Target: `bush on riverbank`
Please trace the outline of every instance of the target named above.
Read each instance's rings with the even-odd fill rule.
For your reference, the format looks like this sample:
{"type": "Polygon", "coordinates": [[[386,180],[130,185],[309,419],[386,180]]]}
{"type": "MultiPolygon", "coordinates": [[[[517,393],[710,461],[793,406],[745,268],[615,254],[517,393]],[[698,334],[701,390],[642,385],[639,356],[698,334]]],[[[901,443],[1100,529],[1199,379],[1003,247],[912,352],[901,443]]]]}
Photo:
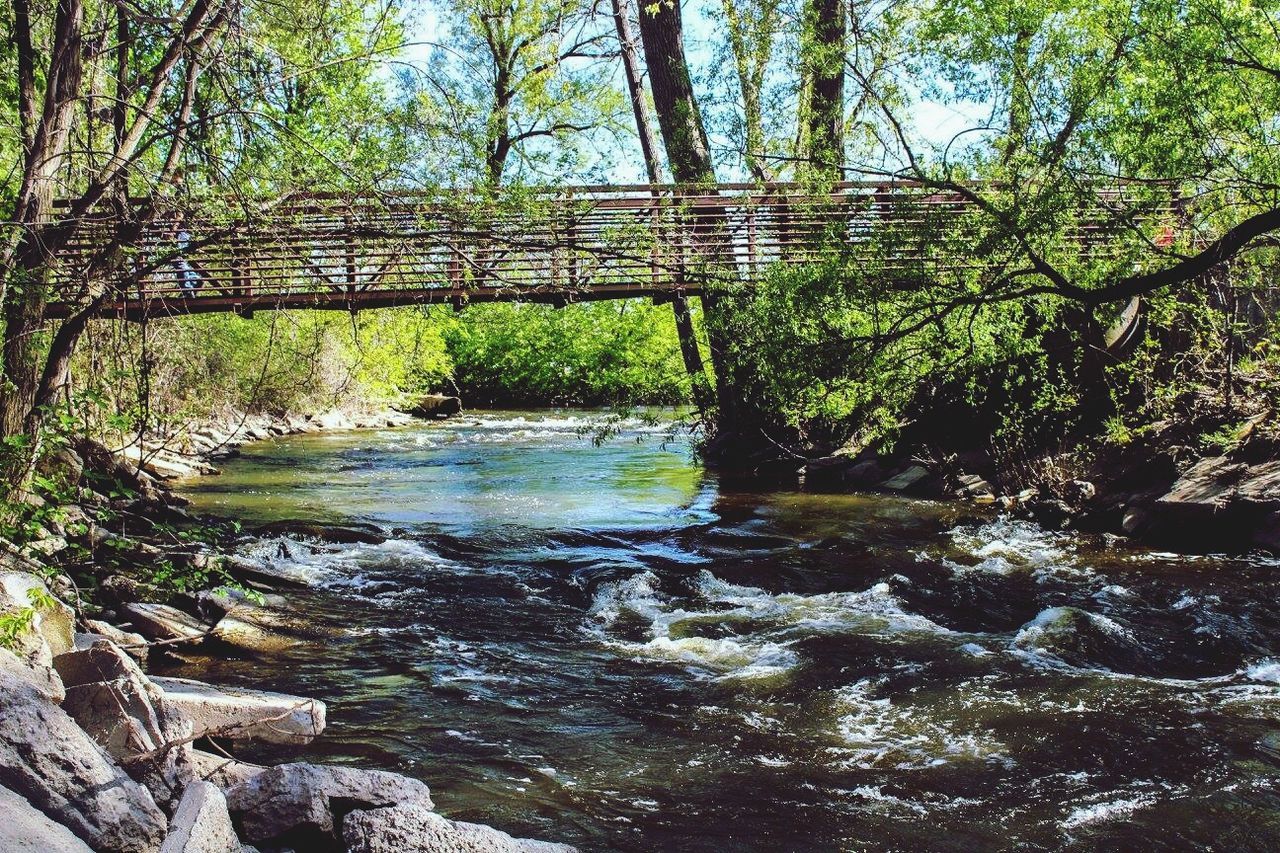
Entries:
{"type": "Polygon", "coordinates": [[[401,394],[427,391],[441,385],[452,370],[438,320],[428,313],[406,307],[352,315],[322,312],[261,312],[249,320],[232,315],[209,315],[175,318],[138,325],[105,321],[94,325],[79,350],[73,374],[77,392],[91,392],[98,404],[98,415],[126,431],[156,429],[208,417],[227,409],[278,414],[360,407],[401,394]]]}
{"type": "Polygon", "coordinates": [[[813,458],[841,449],[852,456],[864,449],[929,460],[976,453],[990,458],[991,470],[1011,491],[1040,483],[1047,459],[1074,456],[1079,467],[1106,451],[1176,425],[1180,443],[1203,454],[1232,449],[1245,425],[1280,408],[1280,328],[1263,269],[1239,269],[1213,286],[1144,298],[1127,338],[1108,346],[1103,332],[1116,320],[1115,312],[1090,314],[1054,296],[982,304],[930,318],[906,335],[896,335],[932,297],[928,285],[909,293],[880,284],[859,269],[835,264],[826,267],[779,271],[727,313],[723,334],[731,343],[726,355],[741,398],[740,422],[752,424],[768,438],[768,452],[813,458]]]}
{"type": "Polygon", "coordinates": [[[454,378],[465,402],[474,405],[544,406],[548,405],[679,404],[690,400],[689,381],[682,363],[671,308],[637,300],[578,304],[558,310],[549,306],[506,303],[470,307],[448,323],[445,331],[448,353],[455,367],[454,378]]]}
{"type": "Polygon", "coordinates": [[[472,306],[460,314],[441,308],[386,309],[353,315],[321,312],[262,312],[250,319],[229,315],[178,317],[141,325],[106,321],[94,324],[76,356],[73,397],[82,402],[78,414],[126,433],[146,429],[162,431],[230,409],[275,414],[366,408],[397,397],[440,389],[460,390],[466,405],[558,405],[679,404],[689,398],[689,383],[682,364],[670,309],[638,301],[574,305],[558,310],[546,306],[510,304],[472,306]]]}

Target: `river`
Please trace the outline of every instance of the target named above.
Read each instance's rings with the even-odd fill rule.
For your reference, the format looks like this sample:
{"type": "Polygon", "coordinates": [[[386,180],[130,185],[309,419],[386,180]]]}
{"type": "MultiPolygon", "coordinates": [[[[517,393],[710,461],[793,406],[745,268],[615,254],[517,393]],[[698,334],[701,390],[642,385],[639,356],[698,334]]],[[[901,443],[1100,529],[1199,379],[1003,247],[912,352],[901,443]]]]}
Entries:
{"type": "Polygon", "coordinates": [[[271,656],[193,659],[169,667],[177,673],[322,697],[329,702],[330,730],[305,753],[310,758],[397,770],[427,780],[443,814],[596,851],[764,851],[1044,849],[1277,849],[1280,845],[1280,758],[1259,743],[1280,729],[1280,563],[1260,558],[1183,557],[1146,550],[1119,540],[1062,535],[963,506],[890,497],[731,490],[695,464],[687,443],[637,421],[598,447],[581,432],[589,413],[494,413],[393,430],[294,436],[251,445],[218,476],[197,481],[188,491],[198,508],[245,521],[303,518],[374,523],[394,533],[384,545],[325,546],[294,540],[245,541],[244,556],[309,573],[317,587],[292,599],[325,640],[271,656]]]}

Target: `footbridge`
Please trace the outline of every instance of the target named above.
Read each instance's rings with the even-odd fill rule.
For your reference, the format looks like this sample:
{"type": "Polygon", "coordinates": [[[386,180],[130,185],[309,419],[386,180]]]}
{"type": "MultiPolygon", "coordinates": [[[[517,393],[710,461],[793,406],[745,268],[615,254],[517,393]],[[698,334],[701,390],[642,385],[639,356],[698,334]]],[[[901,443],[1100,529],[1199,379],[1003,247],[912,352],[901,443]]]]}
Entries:
{"type": "MultiPolygon", "coordinates": [[[[854,260],[874,274],[904,281],[924,281],[987,262],[979,250],[991,226],[966,193],[937,191],[911,182],[850,182],[818,194],[793,185],[728,184],[696,189],[665,186],[590,186],[486,196],[457,193],[296,194],[267,204],[226,206],[220,211],[189,212],[174,204],[142,199],[75,223],[75,237],[56,255],[52,271],[55,293],[46,315],[61,318],[88,307],[99,316],[137,320],[175,315],[279,309],[360,309],[408,305],[517,301],[562,305],[579,301],[644,297],[662,301],[711,289],[757,283],[773,265],[799,265],[836,257],[854,260]]],[[[1103,250],[1114,233],[1133,224],[1107,212],[1122,190],[1107,190],[1099,215],[1082,217],[1064,238],[1103,250]]],[[[1146,211],[1158,220],[1172,216],[1171,207],[1146,211]]]]}

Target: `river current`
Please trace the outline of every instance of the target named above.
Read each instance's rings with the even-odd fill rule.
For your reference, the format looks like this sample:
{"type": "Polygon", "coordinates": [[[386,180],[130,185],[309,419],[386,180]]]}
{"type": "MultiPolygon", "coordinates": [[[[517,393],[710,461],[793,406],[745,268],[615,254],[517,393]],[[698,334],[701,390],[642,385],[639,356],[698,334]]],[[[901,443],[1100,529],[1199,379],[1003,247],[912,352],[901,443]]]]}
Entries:
{"type": "Polygon", "coordinates": [[[192,658],[173,672],[326,698],[330,728],[307,752],[307,758],[397,770],[427,780],[442,814],[597,851],[767,851],[1045,849],[1280,849],[1280,563],[1264,559],[1166,555],[1116,540],[1059,534],[960,505],[872,496],[746,491],[720,484],[694,462],[687,444],[637,421],[598,447],[583,432],[593,415],[561,413],[478,413],[402,429],[289,437],[247,446],[242,457],[187,490],[199,509],[246,521],[302,518],[377,524],[392,536],[382,545],[326,545],[295,539],[246,540],[243,556],[307,574],[317,586],[290,599],[321,640],[267,656],[192,658]]]}

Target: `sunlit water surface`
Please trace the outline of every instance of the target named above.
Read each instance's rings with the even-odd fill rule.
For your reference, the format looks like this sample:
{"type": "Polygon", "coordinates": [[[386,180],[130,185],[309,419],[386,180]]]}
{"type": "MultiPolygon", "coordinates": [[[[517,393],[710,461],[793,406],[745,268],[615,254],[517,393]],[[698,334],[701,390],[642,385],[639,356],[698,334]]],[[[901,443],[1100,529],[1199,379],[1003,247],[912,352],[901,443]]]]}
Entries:
{"type": "Polygon", "coordinates": [[[592,417],[583,413],[483,413],[403,429],[293,437],[247,446],[243,457],[188,490],[199,508],[244,520],[306,518],[373,523],[395,533],[384,545],[325,546],[293,540],[248,541],[244,555],[309,573],[318,587],[292,599],[325,640],[273,656],[195,659],[175,672],[324,697],[331,727],[306,756],[403,771],[428,781],[442,813],[595,850],[1097,849],[1280,848],[1279,764],[1258,742],[1280,727],[1280,567],[1263,559],[1182,558],[1108,541],[1047,533],[1020,521],[968,515],[965,507],[883,497],[740,491],[719,485],[693,462],[687,445],[637,422],[599,448],[579,431],[592,417]]]}

